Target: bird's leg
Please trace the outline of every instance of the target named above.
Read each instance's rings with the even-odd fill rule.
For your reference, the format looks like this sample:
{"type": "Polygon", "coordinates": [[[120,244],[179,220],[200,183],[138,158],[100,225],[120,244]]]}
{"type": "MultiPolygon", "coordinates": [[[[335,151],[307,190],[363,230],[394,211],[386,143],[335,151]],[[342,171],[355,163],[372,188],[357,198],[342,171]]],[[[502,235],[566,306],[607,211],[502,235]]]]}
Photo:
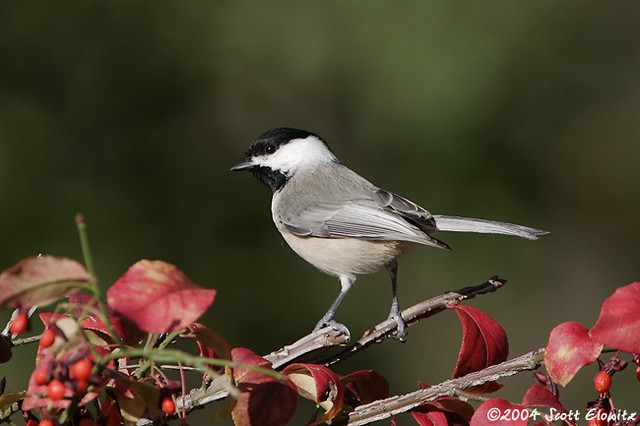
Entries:
{"type": "Polygon", "coordinates": [[[397,331],[394,337],[401,341],[404,341],[405,333],[405,323],[400,312],[398,299],[397,292],[397,272],[398,268],[397,261],[393,260],[387,267],[389,271],[391,277],[392,289],[393,297],[389,317],[395,321],[397,325],[397,331]]]}
{"type": "Polygon", "coordinates": [[[350,336],[350,333],[346,326],[337,322],[332,319],[338,307],[355,281],[355,276],[347,276],[343,275],[339,277],[341,285],[341,290],[329,309],[322,318],[315,326],[314,331],[324,327],[325,326],[329,326],[349,336],[350,336]]]}

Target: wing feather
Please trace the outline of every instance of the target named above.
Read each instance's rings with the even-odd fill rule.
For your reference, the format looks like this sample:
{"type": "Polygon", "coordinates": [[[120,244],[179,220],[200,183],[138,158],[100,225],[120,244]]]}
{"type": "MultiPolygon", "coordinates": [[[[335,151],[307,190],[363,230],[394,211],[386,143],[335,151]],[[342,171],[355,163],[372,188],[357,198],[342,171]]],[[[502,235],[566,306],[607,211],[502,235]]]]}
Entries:
{"type": "Polygon", "coordinates": [[[381,206],[372,198],[366,199],[352,200],[348,202],[318,205],[317,203],[309,206],[300,212],[300,221],[282,220],[281,222],[289,231],[302,236],[311,236],[325,238],[355,238],[373,240],[396,240],[414,242],[448,249],[447,245],[430,236],[417,226],[390,209],[381,206]]]}
{"type": "Polygon", "coordinates": [[[379,188],[374,194],[373,198],[383,207],[391,210],[397,213],[407,220],[413,223],[426,232],[437,230],[435,221],[432,215],[427,210],[415,203],[401,196],[379,188]]]}

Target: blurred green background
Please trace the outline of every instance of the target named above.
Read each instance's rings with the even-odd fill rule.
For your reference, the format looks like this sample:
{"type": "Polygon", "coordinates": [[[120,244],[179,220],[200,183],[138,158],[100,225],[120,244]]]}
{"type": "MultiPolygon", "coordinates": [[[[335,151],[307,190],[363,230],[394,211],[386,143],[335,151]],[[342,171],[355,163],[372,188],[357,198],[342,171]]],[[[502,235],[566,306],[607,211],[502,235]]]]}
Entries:
{"type": "MultiPolygon", "coordinates": [[[[249,175],[228,172],[255,136],[273,127],[295,126],[321,134],[343,162],[376,184],[418,202],[431,211],[509,221],[547,229],[552,234],[535,243],[501,236],[442,234],[452,253],[419,247],[400,261],[399,281],[401,306],[499,274],[510,281],[502,291],[470,302],[495,318],[507,329],[513,357],[544,345],[552,326],[571,319],[590,327],[596,320],[601,302],[618,287],[638,279],[638,244],[640,208],[640,5],[636,2],[408,2],[132,2],[3,2],[0,6],[0,269],[7,268],[25,257],[46,253],[82,259],[73,218],[78,211],[85,214],[100,281],[106,288],[140,258],[159,259],[174,263],[199,285],[217,289],[217,299],[203,321],[223,334],[231,344],[265,354],[304,335],[315,325],[337,293],[338,282],[307,265],[285,245],[270,220],[270,192],[249,175]]],[[[407,344],[388,341],[335,368],[341,374],[372,367],[390,379],[393,394],[414,390],[419,379],[432,384],[450,376],[460,343],[460,328],[453,313],[445,313],[411,328],[407,344]]],[[[361,277],[335,317],[357,335],[387,316],[391,294],[387,273],[361,277]]],[[[595,395],[591,383],[596,368],[590,365],[561,395],[567,408],[581,410],[595,395]]],[[[24,388],[36,348],[20,348],[13,363],[0,365],[11,391],[24,388]]],[[[637,385],[631,368],[614,377],[613,400],[627,410],[640,408],[637,385]]],[[[498,395],[518,401],[532,380],[528,373],[506,381],[498,395]]],[[[207,420],[213,409],[198,414],[207,420]]],[[[2,325],[10,313],[2,311],[2,325]]]]}

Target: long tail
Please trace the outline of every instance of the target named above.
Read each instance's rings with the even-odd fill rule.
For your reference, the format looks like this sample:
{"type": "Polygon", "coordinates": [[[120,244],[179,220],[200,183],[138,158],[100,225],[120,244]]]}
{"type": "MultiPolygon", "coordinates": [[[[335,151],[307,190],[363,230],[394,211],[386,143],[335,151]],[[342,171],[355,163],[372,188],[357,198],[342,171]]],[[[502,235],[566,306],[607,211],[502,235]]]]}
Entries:
{"type": "Polygon", "coordinates": [[[515,224],[480,219],[442,215],[433,215],[438,229],[442,231],[462,232],[485,233],[511,235],[531,240],[535,240],[542,235],[548,234],[547,231],[540,230],[515,224]]]}

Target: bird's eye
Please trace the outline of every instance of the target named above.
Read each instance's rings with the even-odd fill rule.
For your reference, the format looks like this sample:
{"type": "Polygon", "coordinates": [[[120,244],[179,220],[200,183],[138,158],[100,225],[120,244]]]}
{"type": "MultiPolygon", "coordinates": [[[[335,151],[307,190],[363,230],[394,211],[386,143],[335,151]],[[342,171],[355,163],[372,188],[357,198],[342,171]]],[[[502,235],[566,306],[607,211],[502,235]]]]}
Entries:
{"type": "Polygon", "coordinates": [[[274,145],[270,144],[269,144],[265,146],[265,152],[268,154],[272,154],[276,151],[276,147],[274,145]]]}

